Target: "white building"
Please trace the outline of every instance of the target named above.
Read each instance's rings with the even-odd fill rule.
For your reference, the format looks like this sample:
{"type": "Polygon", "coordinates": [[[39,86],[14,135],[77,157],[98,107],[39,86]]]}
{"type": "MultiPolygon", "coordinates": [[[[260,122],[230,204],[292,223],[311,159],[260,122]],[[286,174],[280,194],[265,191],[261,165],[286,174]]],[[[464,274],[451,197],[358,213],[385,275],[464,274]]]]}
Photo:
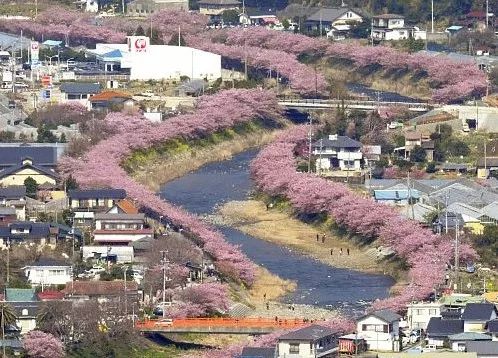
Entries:
{"type": "Polygon", "coordinates": [[[313,143],[313,155],[317,156],[316,165],[317,170],[330,170],[334,169],[347,170],[361,170],[361,162],[363,158],[362,147],[361,143],[346,136],[340,136],[336,134],[334,135],[329,135],[328,137],[320,139],[313,143]]]}
{"type": "Polygon", "coordinates": [[[400,15],[392,14],[384,14],[382,15],[374,16],[372,19],[372,26],[371,35],[373,39],[378,40],[398,40],[407,39],[413,36],[414,27],[406,27],[405,24],[404,16],[400,15]]]}
{"type": "Polygon", "coordinates": [[[357,320],[357,330],[358,338],[363,338],[366,342],[369,350],[380,351],[391,351],[398,352],[400,347],[399,338],[399,323],[401,319],[401,316],[389,310],[383,310],[381,311],[373,312],[357,320]]]}
{"type": "Polygon", "coordinates": [[[131,246],[84,246],[82,252],[83,260],[94,259],[100,259],[105,261],[109,261],[119,263],[129,263],[134,261],[134,248],[131,246]]]}
{"type": "Polygon", "coordinates": [[[441,312],[442,304],[435,302],[415,302],[407,305],[407,316],[408,326],[410,330],[419,329],[426,330],[428,324],[431,317],[441,317],[441,312]]]}
{"type": "Polygon", "coordinates": [[[328,357],[337,350],[338,333],[339,332],[330,328],[317,325],[312,325],[280,336],[278,342],[278,358],[305,358],[328,357]]]}
{"type": "Polygon", "coordinates": [[[86,2],[85,11],[88,12],[97,13],[99,9],[99,1],[97,0],[86,0],[86,2]]]}
{"type": "Polygon", "coordinates": [[[193,79],[200,79],[215,80],[221,77],[221,56],[216,54],[184,46],[150,45],[150,38],[143,36],[128,36],[126,44],[97,44],[96,49],[91,51],[108,74],[118,71],[129,72],[130,80],[177,80],[184,76],[193,79]]]}
{"type": "Polygon", "coordinates": [[[39,261],[32,265],[23,268],[28,281],[32,285],[40,286],[53,285],[63,285],[72,280],[72,270],[71,266],[51,259],[40,259],[39,261]]]}

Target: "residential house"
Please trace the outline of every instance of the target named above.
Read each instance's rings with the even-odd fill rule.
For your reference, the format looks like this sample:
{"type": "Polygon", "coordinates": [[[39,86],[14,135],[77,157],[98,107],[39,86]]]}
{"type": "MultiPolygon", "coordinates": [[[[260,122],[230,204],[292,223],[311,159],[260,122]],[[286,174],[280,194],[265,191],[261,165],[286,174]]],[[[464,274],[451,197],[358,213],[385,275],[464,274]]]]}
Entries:
{"type": "Polygon", "coordinates": [[[119,214],[97,213],[95,216],[94,242],[100,245],[127,245],[134,241],[148,237],[152,237],[154,233],[153,229],[144,227],[145,219],[145,214],[119,214]]]}
{"type": "Polygon", "coordinates": [[[374,190],[374,197],[377,202],[393,205],[399,205],[404,206],[410,203],[412,204],[416,202],[420,199],[420,192],[415,189],[383,189],[381,190],[374,190]]]}
{"type": "Polygon", "coordinates": [[[495,305],[490,303],[468,303],[463,311],[462,318],[464,321],[464,332],[485,332],[486,323],[493,320],[497,318],[498,311],[495,305]]]}
{"type": "Polygon", "coordinates": [[[237,357],[240,358],[275,358],[276,356],[276,350],[273,346],[273,348],[261,347],[243,347],[241,354],[237,357]]]}
{"type": "Polygon", "coordinates": [[[198,2],[199,8],[199,12],[204,15],[210,16],[212,21],[221,21],[221,15],[224,11],[231,10],[239,10],[241,6],[241,2],[237,0],[200,0],[198,2]]]}
{"type": "Polygon", "coordinates": [[[441,347],[448,341],[448,337],[452,335],[464,332],[464,321],[460,319],[445,319],[442,317],[432,317],[429,321],[427,328],[426,335],[426,339],[428,344],[438,346],[436,347],[441,347]]]}
{"type": "Polygon", "coordinates": [[[434,155],[434,141],[431,140],[429,135],[427,134],[416,131],[408,131],[404,133],[405,141],[405,147],[396,148],[394,152],[404,152],[404,158],[409,161],[411,151],[417,146],[421,147],[425,150],[426,156],[426,161],[433,161],[434,155]]]}
{"type": "Polygon", "coordinates": [[[85,190],[68,190],[69,206],[74,214],[74,225],[80,227],[90,227],[93,223],[94,216],[95,212],[105,212],[112,208],[118,201],[126,198],[126,191],[122,189],[89,189],[85,190]]]}
{"type": "Polygon", "coordinates": [[[313,32],[322,30],[322,33],[327,33],[331,32],[332,36],[337,36],[339,32],[343,37],[350,29],[352,25],[363,22],[363,17],[359,12],[348,7],[336,7],[334,8],[320,8],[318,9],[306,19],[305,26],[308,32],[313,32]]]}
{"type": "Polygon", "coordinates": [[[463,223],[463,228],[467,228],[475,234],[482,234],[484,227],[480,219],[483,215],[482,210],[472,206],[464,203],[456,202],[448,205],[447,210],[452,213],[457,214],[460,216],[463,223]]]}
{"type": "Polygon", "coordinates": [[[135,241],[129,246],[121,246],[111,245],[107,246],[101,245],[87,245],[83,246],[82,251],[82,255],[84,261],[89,259],[99,261],[106,263],[108,262],[113,263],[130,263],[135,261],[135,251],[134,244],[139,241],[135,241]]]}
{"type": "Polygon", "coordinates": [[[492,337],[493,342],[494,341],[498,341],[498,320],[496,319],[488,322],[487,321],[486,330],[492,337]]]}
{"type": "Polygon", "coordinates": [[[127,4],[126,11],[128,16],[137,16],[144,17],[162,10],[173,10],[188,11],[189,7],[188,0],[134,0],[127,4]]]}
{"type": "Polygon", "coordinates": [[[477,358],[498,358],[498,342],[494,341],[478,341],[474,342],[468,342],[466,348],[466,352],[473,352],[477,353],[477,358]]]}
{"type": "Polygon", "coordinates": [[[373,39],[378,40],[398,40],[407,39],[413,36],[414,28],[405,26],[405,20],[404,16],[395,14],[384,14],[372,17],[372,26],[371,35],[373,39]]]}
{"type": "Polygon", "coordinates": [[[457,310],[461,313],[465,307],[469,304],[474,303],[481,303],[485,302],[482,296],[473,296],[469,294],[455,293],[448,295],[443,295],[438,302],[442,303],[446,310],[449,311],[457,310]]]}
{"type": "Polygon", "coordinates": [[[363,145],[362,151],[363,153],[363,158],[365,162],[365,166],[371,168],[375,167],[375,164],[380,160],[381,154],[382,149],[380,145],[363,145]]]}
{"type": "Polygon", "coordinates": [[[34,164],[35,164],[46,169],[56,169],[58,158],[63,155],[67,144],[55,143],[34,143],[30,144],[24,143],[0,143],[0,170],[6,169],[17,165],[22,162],[23,159],[30,158],[34,164]]]}
{"type": "Polygon", "coordinates": [[[6,288],[5,291],[5,301],[16,311],[16,324],[20,329],[22,335],[36,328],[36,319],[40,304],[36,297],[35,289],[6,288]]]}
{"type": "Polygon", "coordinates": [[[114,204],[112,208],[107,211],[107,213],[112,214],[139,214],[138,209],[130,199],[124,199],[119,201],[114,204]]]}
{"type": "Polygon", "coordinates": [[[131,110],[135,109],[137,102],[133,100],[132,96],[126,93],[112,90],[107,90],[92,96],[89,100],[90,104],[92,110],[100,111],[131,110]]]}
{"type": "Polygon", "coordinates": [[[335,134],[319,140],[313,143],[312,147],[313,153],[318,159],[316,161],[316,167],[318,171],[338,169],[346,171],[355,170],[360,170],[363,157],[362,150],[361,152],[362,145],[361,143],[346,136],[342,136],[335,134]]]}
{"type": "Polygon", "coordinates": [[[37,296],[39,301],[58,301],[63,300],[64,296],[62,292],[54,290],[43,290],[45,291],[38,292],[37,296]]]}
{"type": "Polygon", "coordinates": [[[16,186],[23,185],[26,179],[30,177],[36,181],[39,185],[47,183],[55,186],[57,182],[57,175],[54,170],[35,164],[31,158],[23,158],[17,165],[6,168],[0,171],[0,185],[5,186],[9,186],[13,185],[16,186]]]}
{"type": "Polygon", "coordinates": [[[480,342],[491,341],[491,336],[487,334],[480,333],[474,332],[464,332],[456,334],[448,336],[448,339],[452,349],[455,352],[465,352],[468,342],[480,342]]]}
{"type": "Polygon", "coordinates": [[[61,103],[72,102],[77,102],[89,108],[89,100],[91,96],[101,92],[100,83],[70,82],[65,82],[60,85],[61,97],[61,103]]]}
{"type": "Polygon", "coordinates": [[[17,220],[21,221],[25,220],[26,214],[26,188],[23,184],[22,186],[18,186],[0,187],[0,207],[5,208],[13,207],[15,209],[16,213],[17,220]]]}
{"type": "Polygon", "coordinates": [[[432,224],[434,233],[442,233],[447,231],[445,230],[449,230],[453,232],[457,230],[462,233],[464,226],[464,221],[461,215],[456,213],[444,211],[444,212],[439,214],[435,221],[432,224]]]}
{"type": "Polygon", "coordinates": [[[0,207],[0,227],[4,227],[8,226],[11,222],[17,221],[16,209],[13,207],[0,207]]]}
{"type": "Polygon", "coordinates": [[[373,312],[357,320],[357,333],[358,337],[364,339],[366,342],[369,350],[384,351],[393,351],[397,352],[400,350],[399,323],[401,319],[401,316],[389,310],[383,310],[379,311],[373,312]]]}
{"type": "Polygon", "coordinates": [[[336,330],[318,325],[312,325],[307,327],[291,332],[285,334],[279,337],[278,342],[277,350],[279,358],[290,357],[311,358],[328,356],[337,350],[337,345],[339,332],[336,330]]]}
{"type": "Polygon", "coordinates": [[[47,246],[54,249],[57,245],[60,242],[74,238],[81,241],[81,233],[76,230],[74,234],[70,234],[71,228],[64,225],[53,223],[22,221],[17,221],[10,224],[6,227],[0,227],[0,249],[6,249],[9,245],[16,244],[21,244],[31,246],[36,245],[40,247],[47,246]]]}
{"type": "Polygon", "coordinates": [[[72,267],[69,265],[59,260],[55,260],[46,258],[42,258],[33,264],[25,267],[23,269],[29,283],[34,286],[41,286],[41,287],[53,285],[64,285],[68,282],[72,281],[72,267]]]}
{"type": "Polygon", "coordinates": [[[138,286],[136,282],[132,280],[126,282],[122,280],[116,280],[112,281],[76,281],[66,284],[66,287],[62,291],[67,299],[82,300],[96,300],[100,303],[111,302],[118,302],[124,300],[125,293],[129,301],[134,302],[138,301],[139,295],[138,286]]]}
{"type": "Polygon", "coordinates": [[[440,317],[443,306],[438,302],[414,302],[407,305],[407,314],[408,328],[411,330],[417,329],[421,329],[426,330],[429,322],[432,317],[440,317]]]}

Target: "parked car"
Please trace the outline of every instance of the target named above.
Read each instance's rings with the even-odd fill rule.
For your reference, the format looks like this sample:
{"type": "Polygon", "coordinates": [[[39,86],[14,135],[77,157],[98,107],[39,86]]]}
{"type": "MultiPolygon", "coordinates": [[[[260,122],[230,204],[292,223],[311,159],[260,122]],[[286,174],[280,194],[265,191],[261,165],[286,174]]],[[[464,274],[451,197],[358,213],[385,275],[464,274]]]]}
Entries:
{"type": "Polygon", "coordinates": [[[16,102],[13,100],[9,100],[8,103],[8,108],[11,109],[15,109],[16,107],[16,102]]]}
{"type": "Polygon", "coordinates": [[[422,350],[423,354],[424,353],[436,352],[437,350],[437,349],[436,345],[432,344],[425,346],[422,350]]]}

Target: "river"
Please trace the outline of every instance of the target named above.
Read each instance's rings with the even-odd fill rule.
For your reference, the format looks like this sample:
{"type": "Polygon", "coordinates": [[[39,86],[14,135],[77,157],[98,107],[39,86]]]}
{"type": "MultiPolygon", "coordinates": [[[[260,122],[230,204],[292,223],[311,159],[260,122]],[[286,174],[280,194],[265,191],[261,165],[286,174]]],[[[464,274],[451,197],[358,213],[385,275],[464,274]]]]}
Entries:
{"type": "MultiPolygon", "coordinates": [[[[265,267],[271,272],[285,279],[296,281],[298,288],[283,301],[288,302],[308,304],[337,309],[349,314],[357,315],[362,313],[365,307],[375,299],[387,297],[389,289],[394,283],[393,279],[387,276],[357,272],[352,270],[335,268],[324,264],[312,258],[275,244],[252,237],[230,227],[218,227],[231,243],[240,245],[242,250],[253,262],[265,267]]],[[[252,184],[249,173],[249,162],[257,155],[257,150],[250,150],[239,154],[228,160],[208,164],[191,173],[162,186],[160,192],[161,197],[193,213],[204,215],[213,213],[219,205],[232,200],[245,200],[251,192],[252,184]]]]}

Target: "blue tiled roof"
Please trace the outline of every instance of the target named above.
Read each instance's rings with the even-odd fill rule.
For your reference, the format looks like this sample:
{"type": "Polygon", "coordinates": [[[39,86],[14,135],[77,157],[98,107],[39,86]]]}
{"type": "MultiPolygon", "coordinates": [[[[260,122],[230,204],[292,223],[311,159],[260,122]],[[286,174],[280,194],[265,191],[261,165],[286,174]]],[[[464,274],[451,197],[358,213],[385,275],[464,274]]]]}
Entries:
{"type": "Polygon", "coordinates": [[[415,189],[409,190],[374,190],[374,196],[376,200],[405,200],[409,198],[410,197],[415,199],[419,199],[420,197],[420,193],[417,189],[415,189]]]}
{"type": "Polygon", "coordinates": [[[459,319],[443,319],[440,317],[432,317],[429,322],[427,328],[427,334],[430,338],[431,336],[442,337],[446,337],[453,334],[462,333],[464,330],[464,321],[459,319]]]}
{"type": "Polygon", "coordinates": [[[24,186],[10,186],[8,187],[0,188],[0,199],[13,200],[17,200],[26,196],[26,187],[24,186]]]}
{"type": "Polygon", "coordinates": [[[2,170],[0,170],[0,178],[3,178],[7,176],[15,173],[21,170],[26,168],[30,168],[54,179],[56,178],[56,173],[53,171],[45,167],[39,165],[33,164],[27,164],[19,163],[19,164],[8,167],[2,170]]]}
{"type": "Polygon", "coordinates": [[[82,94],[95,94],[100,92],[100,84],[96,83],[69,82],[67,82],[62,84],[61,83],[60,88],[61,92],[68,94],[73,94],[77,95],[82,94]]]}
{"type": "Polygon", "coordinates": [[[494,304],[488,303],[468,303],[466,306],[462,315],[463,320],[489,321],[494,311],[497,314],[497,310],[494,304]]]}

